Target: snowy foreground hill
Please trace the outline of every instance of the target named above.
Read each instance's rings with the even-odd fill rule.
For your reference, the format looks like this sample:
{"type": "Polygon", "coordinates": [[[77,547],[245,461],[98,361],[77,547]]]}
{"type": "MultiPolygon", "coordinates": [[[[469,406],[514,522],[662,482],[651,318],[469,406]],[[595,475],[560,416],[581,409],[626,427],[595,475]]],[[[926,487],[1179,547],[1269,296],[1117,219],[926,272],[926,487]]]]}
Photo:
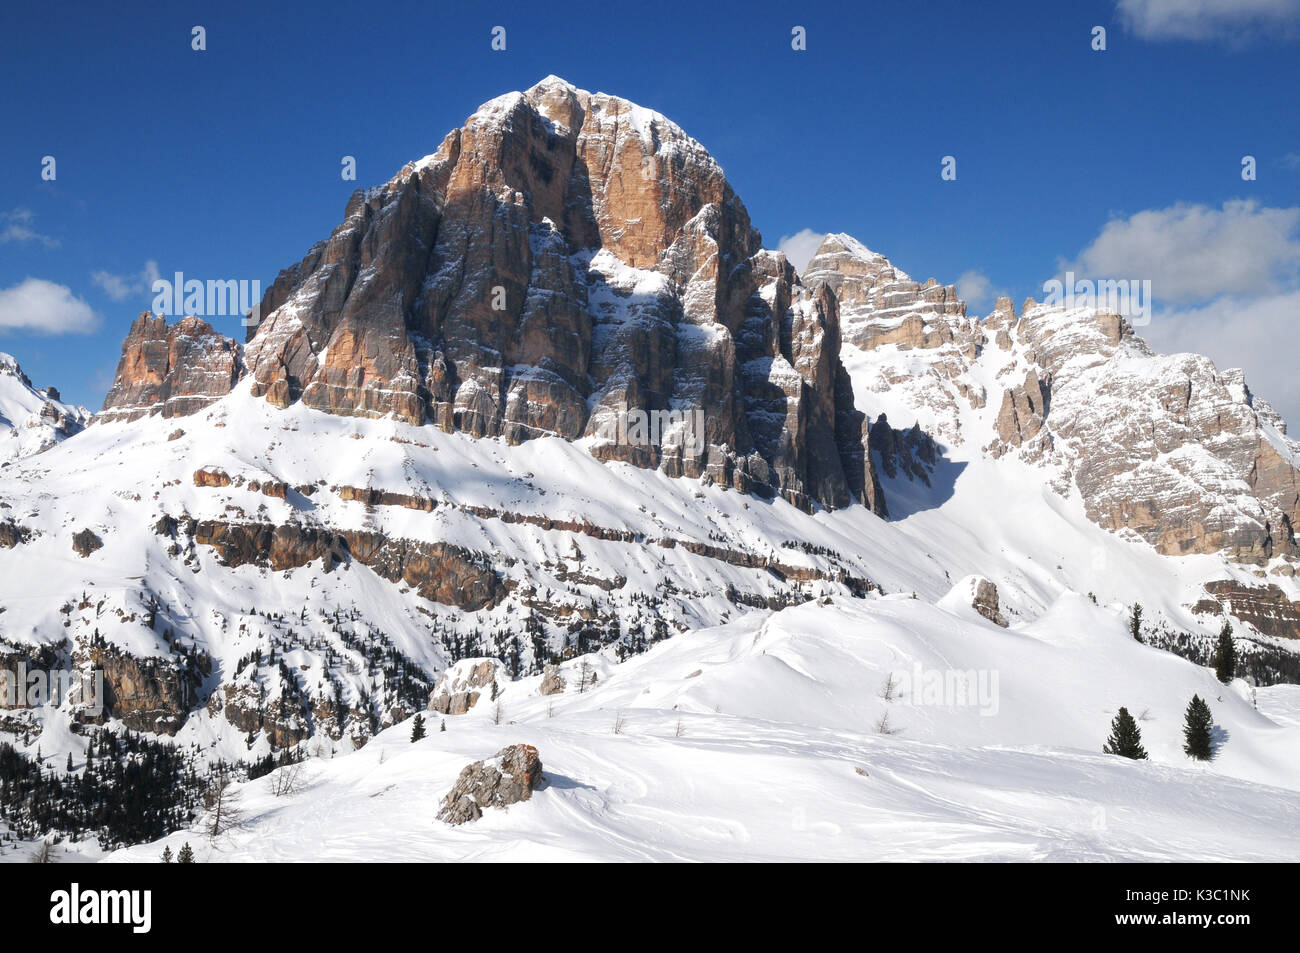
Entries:
{"type": "Polygon", "coordinates": [[[1293,860],[1300,848],[1300,690],[1287,686],[1262,691],[1256,712],[1242,683],[1221,687],[1208,671],[1131,640],[1112,615],[1068,594],[1036,623],[1008,632],[970,612],[950,611],[904,596],[810,604],[675,638],[622,665],[600,665],[592,689],[539,697],[537,677],[509,683],[499,696],[502,723],[483,705],[412,744],[409,723],[392,727],[355,754],[305,763],[298,793],[274,797],[276,774],[242,786],[243,825],[213,842],[192,831],[112,854],[110,861],[154,861],[164,847],[192,843],[199,861],[642,860],[1293,860]],[[531,799],[457,829],[432,820],[438,803],[465,764],[516,741],[538,747],[546,780],[531,799]],[[1000,674],[996,696],[962,706],[924,705],[904,687],[890,703],[877,691],[890,676],[916,667],[991,667],[1000,674]],[[1209,698],[1227,747],[1210,765],[1190,765],[1181,753],[1181,713],[1193,691],[1209,698]],[[1150,762],[1133,762],[1099,753],[1106,723],[1121,703],[1140,713],[1150,762]],[[887,711],[893,735],[873,729],[887,711]]]}

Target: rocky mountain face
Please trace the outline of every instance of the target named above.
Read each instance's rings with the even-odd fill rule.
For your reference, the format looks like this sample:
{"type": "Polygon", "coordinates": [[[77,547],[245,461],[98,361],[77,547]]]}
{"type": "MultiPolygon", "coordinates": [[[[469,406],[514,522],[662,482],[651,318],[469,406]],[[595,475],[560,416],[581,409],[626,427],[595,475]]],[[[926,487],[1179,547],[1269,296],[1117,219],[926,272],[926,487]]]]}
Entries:
{"type": "Polygon", "coordinates": [[[1300,517],[1300,446],[1287,437],[1285,425],[1269,405],[1252,394],[1240,369],[1221,371],[1207,358],[1195,354],[1156,355],[1121,316],[1090,311],[1062,311],[1029,301],[1020,318],[1005,308],[985,325],[1007,336],[1017,357],[1002,368],[1005,386],[992,453],[1014,450],[1025,458],[1056,466],[1077,485],[1091,518],[1109,530],[1133,532],[1167,555],[1223,552],[1235,560],[1262,565],[1285,556],[1287,569],[1300,553],[1295,533],[1300,517]]]}
{"type": "MultiPolygon", "coordinates": [[[[966,316],[966,304],[958,298],[954,286],[944,286],[931,279],[923,283],[915,281],[882,256],[846,234],[828,234],[801,276],[806,287],[829,287],[839,306],[844,341],[853,347],[841,356],[852,365],[859,403],[905,426],[921,422],[928,435],[958,444],[962,439],[960,419],[964,409],[984,407],[984,389],[967,375],[985,337],[978,318],[966,316]]],[[[876,434],[873,452],[888,456],[890,433],[883,427],[876,434]]]]}
{"type": "MultiPolygon", "coordinates": [[[[903,408],[918,424],[904,433],[878,420],[869,430],[876,466],[893,478],[900,445],[932,436],[953,447],[972,440],[995,458],[1009,453],[1051,470],[1055,487],[1064,494],[1077,486],[1090,518],[1109,530],[1134,533],[1164,554],[1223,553],[1236,560],[1261,565],[1284,556],[1274,570],[1290,576],[1297,555],[1296,525],[1300,517],[1300,445],[1286,435],[1286,425],[1266,402],[1251,394],[1241,370],[1222,371],[1200,354],[1156,355],[1121,316],[1088,309],[1065,310],[1028,301],[1019,316],[1009,299],[1001,298],[987,319],[971,318],[951,287],[913,281],[884,258],[846,235],[828,235],[801,278],[808,288],[831,287],[837,299],[846,348],[840,356],[852,372],[860,407],[903,408]]],[[[935,461],[933,449],[904,456],[901,472],[919,479],[935,461]]]]}
{"type": "Polygon", "coordinates": [[[240,347],[197,317],[185,317],[170,327],[164,317],[144,312],[133,323],[122,345],[122,355],[111,387],[99,416],[100,420],[132,420],[148,414],[175,417],[195,413],[229,392],[242,374],[240,347]]]}
{"type": "Polygon", "coordinates": [[[833,293],[809,293],[782,254],[765,251],[742,203],[709,153],[665,117],[615,97],[585,92],[551,76],[525,93],[505,95],[484,105],[432,155],[409,165],[383,186],[353,195],[340,227],[269,288],[243,356],[194,318],[167,329],[160,319],[140,318],[125,343],[118,378],[105,403],[105,418],[188,413],[227,391],[242,373],[253,377],[252,391],[281,407],[295,402],[335,414],[394,418],[519,443],[542,434],[589,440],[593,455],[761,493],[780,495],[802,507],[878,504],[879,491],[864,444],[868,432],[839,359],[839,319],[833,293]],[[625,414],[670,415],[658,440],[623,439],[625,414]]]}
{"type": "Polygon", "coordinates": [[[87,410],[63,402],[57,389],[50,387],[43,390],[37,389],[12,356],[0,352],[0,465],[41,452],[82,430],[91,417],[87,410]]]}

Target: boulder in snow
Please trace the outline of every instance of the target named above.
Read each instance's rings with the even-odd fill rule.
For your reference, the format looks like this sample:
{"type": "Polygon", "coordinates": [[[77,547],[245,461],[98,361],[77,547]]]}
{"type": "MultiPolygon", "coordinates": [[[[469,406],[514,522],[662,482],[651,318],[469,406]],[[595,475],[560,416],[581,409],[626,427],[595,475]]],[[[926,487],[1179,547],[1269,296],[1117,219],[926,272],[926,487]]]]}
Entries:
{"type": "Polygon", "coordinates": [[[561,676],[558,666],[553,664],[546,664],[539,690],[540,695],[546,696],[564,692],[566,685],[565,679],[561,676]]]}
{"type": "Polygon", "coordinates": [[[437,818],[451,825],[458,825],[481,818],[484,808],[506,806],[530,799],[533,791],[542,781],[542,764],[537,748],[524,744],[515,744],[502,749],[491,759],[472,763],[463,769],[453,787],[443,799],[437,818]]]}

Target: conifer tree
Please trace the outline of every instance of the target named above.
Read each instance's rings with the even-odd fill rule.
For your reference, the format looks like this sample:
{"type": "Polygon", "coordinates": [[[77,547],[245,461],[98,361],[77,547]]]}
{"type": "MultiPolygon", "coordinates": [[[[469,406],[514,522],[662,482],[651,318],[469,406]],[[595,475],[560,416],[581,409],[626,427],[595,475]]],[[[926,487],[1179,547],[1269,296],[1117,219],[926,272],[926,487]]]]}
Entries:
{"type": "Polygon", "coordinates": [[[177,863],[194,863],[194,857],[192,849],[187,841],[182,847],[178,854],[177,859],[177,863]]]}
{"type": "Polygon", "coordinates": [[[173,862],[173,854],[170,847],[166,846],[161,856],[161,862],[165,864],[169,864],[173,862]]]}
{"type": "Polygon", "coordinates": [[[418,714],[415,717],[411,737],[411,742],[414,743],[422,739],[426,736],[425,724],[422,715],[418,714]]]}
{"type": "Polygon", "coordinates": [[[1125,707],[1121,707],[1113,720],[1111,733],[1103,749],[1103,753],[1112,754],[1136,760],[1147,760],[1147,754],[1141,744],[1140,730],[1135,720],[1125,707]]]}
{"type": "Polygon", "coordinates": [[[1216,674],[1220,681],[1226,684],[1232,681],[1236,673],[1237,654],[1232,636],[1233,630],[1230,622],[1225,621],[1224,625],[1219,636],[1217,648],[1214,658],[1216,674]]]}
{"type": "Polygon", "coordinates": [[[1134,640],[1140,643],[1144,643],[1142,632],[1142,624],[1143,610],[1140,604],[1135,603],[1132,607],[1129,619],[1129,630],[1134,640]]]}
{"type": "Polygon", "coordinates": [[[1214,755],[1211,735],[1212,721],[1212,714],[1206,702],[1195,694],[1186,711],[1185,718],[1184,735],[1185,739],[1184,750],[1187,755],[1196,760],[1210,760],[1214,755]]]}

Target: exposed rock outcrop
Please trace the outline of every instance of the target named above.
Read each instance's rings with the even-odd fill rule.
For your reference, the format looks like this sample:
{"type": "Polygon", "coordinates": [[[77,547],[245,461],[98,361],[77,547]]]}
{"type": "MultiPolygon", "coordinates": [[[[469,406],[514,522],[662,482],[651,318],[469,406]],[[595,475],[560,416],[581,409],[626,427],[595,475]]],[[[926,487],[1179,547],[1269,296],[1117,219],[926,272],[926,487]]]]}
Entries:
{"type": "Polygon", "coordinates": [[[85,653],[91,668],[103,670],[106,715],[120,719],[131,730],[168,734],[175,734],[196,705],[206,662],[201,658],[181,662],[174,659],[140,658],[112,646],[93,645],[85,653]]]}
{"type": "Polygon", "coordinates": [[[231,486],[231,478],[225,471],[218,468],[200,468],[193,473],[193,482],[196,487],[215,488],[231,486]]]}
{"type": "Polygon", "coordinates": [[[986,338],[977,318],[966,316],[966,306],[952,286],[944,286],[932,279],[920,284],[883,257],[847,234],[828,234],[802,274],[803,285],[811,289],[830,288],[837,303],[843,339],[851,348],[845,363],[858,365],[853,387],[866,389],[856,395],[858,406],[869,410],[881,400],[891,408],[903,405],[926,421],[923,429],[954,444],[962,442],[961,421],[963,408],[983,406],[986,399],[982,385],[965,376],[986,338]],[[871,373],[866,373],[851,349],[870,354],[871,373]]]}
{"type": "MultiPolygon", "coordinates": [[[[966,316],[964,305],[946,288],[911,281],[883,257],[846,235],[829,235],[803,273],[806,287],[834,290],[860,407],[904,405],[930,436],[956,445],[975,435],[994,457],[1010,453],[1050,469],[1052,485],[1064,494],[1077,485],[1089,517],[1107,530],[1130,531],[1167,555],[1220,552],[1239,560],[1263,565],[1278,556],[1300,560],[1295,528],[1300,520],[1300,448],[1274,410],[1250,391],[1240,370],[1221,371],[1202,355],[1156,355],[1122,316],[1094,308],[1064,309],[1027,300],[1019,311],[1003,296],[983,324],[966,316]],[[979,414],[988,401],[983,382],[992,379],[1003,385],[997,415],[979,414]]],[[[876,452],[887,450],[888,431],[872,433],[876,452]]]]}
{"type": "Polygon", "coordinates": [[[924,482],[943,448],[971,438],[993,456],[1011,454],[1052,469],[1052,485],[1063,494],[1077,486],[1090,519],[1111,530],[1131,532],[1168,555],[1219,552],[1255,564],[1300,557],[1300,450],[1273,409],[1250,392],[1242,375],[1194,355],[1156,356],[1118,314],[999,300],[985,322],[970,317],[953,286],[915,280],[847,234],[828,235],[800,277],[778,252],[766,251],[720,166],[699,143],[658,113],[548,77],[533,88],[485,103],[431,155],[405,166],[387,184],[353,194],[335,231],[269,287],[243,350],[194,317],[173,325],[146,313],[132,326],[103,419],[194,412],[228,391],[244,372],[254,392],[280,407],[296,402],[330,413],[394,418],[518,443],[543,434],[584,441],[594,456],[783,498],[803,508],[864,504],[883,515],[888,509],[875,464],[924,482]],[[650,439],[629,439],[628,412],[668,416],[650,439]],[[911,432],[884,428],[885,412],[917,423],[911,432]]]}
{"type": "Polygon", "coordinates": [[[883,256],[868,249],[855,239],[845,234],[830,234],[825,238],[803,273],[803,281],[809,288],[823,283],[833,291],[839,303],[844,339],[865,350],[892,344],[902,349],[928,349],[959,342],[968,350],[976,335],[970,330],[974,322],[949,320],[965,317],[966,307],[953,286],[945,286],[932,279],[924,283],[916,282],[883,256]]]}
{"type": "Polygon", "coordinates": [[[871,426],[869,444],[871,450],[879,459],[883,473],[892,480],[901,474],[929,486],[930,476],[938,462],[940,453],[934,439],[917,424],[906,430],[897,430],[891,426],[886,415],[882,413],[871,426]]]}
{"type": "Polygon", "coordinates": [[[1264,563],[1276,556],[1300,557],[1295,528],[1300,519],[1300,445],[1289,439],[1271,407],[1250,393],[1241,370],[1220,371],[1208,358],[1194,354],[1156,355],[1120,315],[1030,305],[1015,326],[1013,337],[1028,368],[1025,386],[1009,395],[998,425],[1000,445],[992,448],[995,453],[1024,444],[1025,458],[1061,467],[1077,484],[1090,517],[1106,529],[1132,531],[1167,555],[1221,552],[1244,562],[1264,563]],[[1040,429],[1051,438],[1027,441],[1040,429]],[[1050,393],[1034,385],[1050,380],[1050,393]]]}
{"type": "MultiPolygon", "coordinates": [[[[1204,588],[1215,604],[1224,612],[1252,626],[1263,634],[1287,639],[1300,639],[1300,603],[1291,601],[1282,589],[1275,585],[1252,586],[1229,580],[1218,580],[1207,583],[1204,588]]],[[[1205,608],[1198,604],[1198,612],[1205,608]]]]}
{"type": "Polygon", "coordinates": [[[227,721],[238,730],[252,735],[265,730],[269,743],[276,748],[291,748],[311,735],[311,727],[307,706],[294,685],[283,685],[273,698],[267,699],[255,685],[245,684],[226,684],[208,700],[207,710],[214,714],[223,712],[227,721]]]}
{"type": "Polygon", "coordinates": [[[997,586],[991,580],[980,578],[975,581],[974,596],[971,605],[980,615],[992,622],[1004,628],[1008,626],[1008,622],[1001,611],[997,586]]]}
{"type": "Polygon", "coordinates": [[[0,671],[7,673],[0,681],[0,709],[26,708],[31,700],[27,694],[31,689],[26,677],[34,670],[47,673],[67,667],[63,645],[11,643],[0,639],[0,671]]]}
{"type": "Polygon", "coordinates": [[[547,664],[544,668],[538,694],[545,696],[563,693],[566,687],[566,682],[560,673],[558,666],[554,664],[547,664]]]}
{"type": "Polygon", "coordinates": [[[171,418],[195,413],[229,392],[242,375],[240,348],[237,342],[218,333],[206,322],[196,317],[186,317],[169,326],[164,317],[145,312],[136,319],[122,345],[122,352],[113,385],[96,420],[129,420],[151,414],[171,418]]]}
{"type": "Polygon", "coordinates": [[[487,556],[475,554],[452,544],[393,538],[374,532],[346,530],[336,533],[326,528],[296,524],[245,523],[207,520],[193,523],[194,542],[214,548],[229,567],[252,563],[280,571],[300,567],[316,560],[327,560],[329,566],[351,557],[391,582],[405,582],[425,598],[471,611],[494,605],[506,589],[487,556]]]}
{"type": "Polygon", "coordinates": [[[1018,447],[1032,440],[1043,428],[1047,411],[1048,392],[1035,370],[1031,368],[1026,374],[1023,384],[1005,391],[995,426],[998,437],[1003,442],[994,448],[995,456],[1006,447],[1018,447]]]}
{"type": "Polygon", "coordinates": [[[531,799],[533,791],[542,781],[542,764],[537,748],[524,744],[515,744],[502,749],[491,759],[472,763],[463,769],[454,786],[443,799],[437,818],[451,825],[458,825],[479,819],[486,808],[504,807],[531,799]]]}
{"type": "Polygon", "coordinates": [[[11,519],[0,521],[0,547],[11,549],[22,543],[27,542],[31,537],[31,530],[11,519]]]}
{"type": "Polygon", "coordinates": [[[84,529],[72,536],[72,549],[80,556],[84,558],[103,547],[103,541],[99,536],[89,529],[84,529]]]}
{"type": "Polygon", "coordinates": [[[463,659],[441,674],[429,698],[428,710],[447,715],[459,715],[467,713],[479,700],[484,693],[494,699],[499,691],[500,682],[509,680],[499,659],[463,659]]]}
{"type": "Polygon", "coordinates": [[[744,207],[709,153],[668,119],[615,97],[585,92],[551,76],[530,90],[487,102],[431,156],[407,166],[388,184],[354,195],[336,232],[276,280],[261,306],[265,319],[245,345],[254,392],[281,406],[297,401],[334,413],[396,418],[520,442],[542,434],[591,439],[592,454],[762,493],[779,493],[798,505],[842,506],[878,495],[854,420],[850,385],[838,362],[838,316],[833,294],[807,292],[782,254],[763,251],[744,207]],[[700,411],[703,433],[694,434],[678,418],[658,442],[620,439],[620,414],[700,411]]]}
{"type": "Polygon", "coordinates": [[[63,402],[57,388],[37,389],[12,356],[0,352],[0,465],[42,452],[83,430],[91,417],[87,410],[63,402]]]}

